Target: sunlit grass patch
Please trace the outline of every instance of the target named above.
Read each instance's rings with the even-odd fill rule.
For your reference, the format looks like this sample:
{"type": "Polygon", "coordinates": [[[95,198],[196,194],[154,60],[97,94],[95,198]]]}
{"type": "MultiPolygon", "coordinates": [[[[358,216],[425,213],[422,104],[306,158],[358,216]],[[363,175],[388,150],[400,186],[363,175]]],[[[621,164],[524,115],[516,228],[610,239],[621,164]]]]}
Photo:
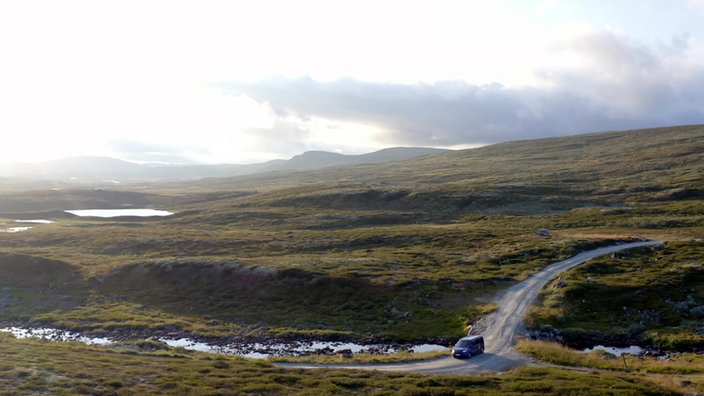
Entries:
{"type": "Polygon", "coordinates": [[[518,343],[516,347],[520,351],[535,357],[543,361],[565,366],[590,368],[606,370],[645,373],[672,374],[699,374],[704,373],[704,355],[693,353],[679,353],[671,356],[666,359],[660,359],[656,357],[636,356],[626,354],[618,357],[601,350],[597,350],[586,353],[552,342],[538,341],[524,341],[518,343]]]}
{"type": "Polygon", "coordinates": [[[421,352],[417,353],[406,351],[401,351],[394,353],[382,354],[355,353],[348,356],[342,353],[336,353],[324,355],[312,355],[296,357],[292,356],[273,357],[268,360],[275,362],[307,363],[320,364],[381,363],[395,363],[416,361],[434,359],[440,357],[449,356],[449,349],[445,351],[421,352]]]}

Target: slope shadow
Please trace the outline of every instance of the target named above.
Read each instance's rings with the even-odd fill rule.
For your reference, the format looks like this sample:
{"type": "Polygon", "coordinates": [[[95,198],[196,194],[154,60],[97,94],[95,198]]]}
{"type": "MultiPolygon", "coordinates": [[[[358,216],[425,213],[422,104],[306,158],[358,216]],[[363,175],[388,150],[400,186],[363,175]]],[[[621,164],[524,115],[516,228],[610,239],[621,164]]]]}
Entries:
{"type": "MultiPolygon", "coordinates": [[[[447,344],[448,340],[437,337],[438,329],[448,329],[449,314],[436,313],[429,309],[412,311],[408,301],[415,301],[418,291],[411,288],[375,284],[359,276],[339,277],[296,269],[277,269],[249,266],[234,262],[192,259],[170,259],[120,265],[102,278],[96,289],[109,300],[130,301],[148,308],[182,316],[197,317],[199,321],[214,320],[257,328],[265,328],[269,326],[285,327],[296,333],[298,329],[314,332],[326,340],[344,340],[355,334],[386,334],[389,340],[401,342],[417,341],[414,337],[432,338],[432,342],[447,344]]],[[[367,342],[386,341],[369,335],[367,342]]]]}
{"type": "Polygon", "coordinates": [[[0,253],[0,309],[0,319],[8,320],[20,318],[27,318],[33,314],[57,310],[67,310],[84,303],[86,296],[86,283],[79,269],[65,262],[40,258],[27,255],[0,253]]]}

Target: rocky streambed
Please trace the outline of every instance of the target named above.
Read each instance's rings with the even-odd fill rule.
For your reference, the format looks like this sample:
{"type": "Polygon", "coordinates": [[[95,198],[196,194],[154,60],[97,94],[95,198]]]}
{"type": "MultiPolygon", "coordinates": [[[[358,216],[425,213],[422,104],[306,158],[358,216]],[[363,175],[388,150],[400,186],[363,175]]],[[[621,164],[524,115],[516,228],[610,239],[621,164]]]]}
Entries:
{"type": "Polygon", "coordinates": [[[264,358],[286,356],[328,355],[335,354],[349,355],[357,353],[378,354],[390,354],[404,351],[416,353],[447,350],[447,346],[436,344],[362,343],[339,341],[330,341],[310,339],[288,340],[273,338],[263,338],[259,339],[223,338],[194,339],[182,332],[155,331],[150,334],[140,331],[128,331],[97,335],[46,327],[31,327],[7,326],[0,328],[0,332],[10,333],[19,338],[28,338],[32,337],[50,341],[65,342],[73,341],[88,344],[110,345],[125,342],[149,341],[153,347],[157,343],[162,343],[172,347],[211,353],[234,355],[252,358],[264,358]]]}

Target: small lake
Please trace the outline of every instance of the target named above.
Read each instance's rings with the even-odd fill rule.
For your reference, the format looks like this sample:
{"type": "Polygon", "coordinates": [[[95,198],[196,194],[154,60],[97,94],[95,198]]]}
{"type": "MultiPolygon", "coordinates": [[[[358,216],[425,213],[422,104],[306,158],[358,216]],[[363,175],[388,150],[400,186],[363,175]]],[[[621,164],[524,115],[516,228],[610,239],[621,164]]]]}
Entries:
{"type": "Polygon", "coordinates": [[[174,213],[164,210],[148,209],[87,209],[83,210],[66,210],[64,211],[81,217],[96,217],[107,218],[125,216],[150,217],[155,216],[169,216],[174,213]]]}
{"type": "MultiPolygon", "coordinates": [[[[31,219],[23,220],[19,219],[14,221],[17,223],[21,223],[42,224],[49,224],[54,222],[50,220],[38,219],[31,219]]],[[[13,233],[25,231],[35,228],[32,226],[17,226],[15,227],[9,227],[5,229],[4,232],[13,233]]],[[[3,230],[0,230],[1,233],[3,230]]]]}
{"type": "MultiPolygon", "coordinates": [[[[172,347],[179,347],[189,350],[211,353],[226,354],[258,359],[263,359],[276,356],[301,356],[312,353],[339,353],[339,351],[348,350],[354,353],[376,353],[391,354],[404,350],[416,353],[439,351],[448,351],[447,347],[441,345],[429,344],[402,346],[395,346],[379,344],[366,345],[342,342],[308,341],[293,341],[285,343],[268,344],[256,343],[240,343],[220,346],[197,341],[186,338],[174,339],[162,337],[158,340],[172,347]]],[[[89,344],[108,345],[114,341],[106,338],[95,338],[84,336],[79,333],[50,328],[29,328],[7,327],[0,328],[0,332],[8,332],[19,338],[26,338],[33,337],[53,341],[77,341],[89,344]]]]}
{"type": "Polygon", "coordinates": [[[6,232],[13,233],[19,232],[26,231],[35,227],[24,226],[22,227],[10,227],[6,229],[6,232]]]}
{"type": "Polygon", "coordinates": [[[50,220],[40,219],[28,219],[26,220],[15,220],[15,222],[20,223],[24,223],[43,224],[50,224],[54,222],[50,220]]]}

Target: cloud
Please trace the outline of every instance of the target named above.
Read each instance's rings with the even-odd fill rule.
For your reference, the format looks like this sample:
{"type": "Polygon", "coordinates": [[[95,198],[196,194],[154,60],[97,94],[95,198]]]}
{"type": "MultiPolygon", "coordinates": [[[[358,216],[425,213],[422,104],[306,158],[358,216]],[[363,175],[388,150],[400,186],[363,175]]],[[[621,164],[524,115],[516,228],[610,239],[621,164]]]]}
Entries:
{"type": "Polygon", "coordinates": [[[688,0],[688,2],[690,5],[692,7],[699,10],[700,12],[704,14],[704,0],[688,0]]]}
{"type": "Polygon", "coordinates": [[[553,56],[563,62],[549,64],[535,72],[541,83],[535,86],[509,87],[498,84],[476,85],[462,81],[449,81],[410,84],[367,82],[349,78],[328,82],[319,82],[308,77],[271,79],[252,83],[222,83],[223,90],[234,95],[244,95],[262,103],[267,103],[282,120],[289,116],[304,120],[315,117],[376,126],[385,132],[375,138],[383,144],[445,146],[465,144],[483,144],[511,140],[610,130],[698,123],[704,122],[704,98],[699,93],[704,91],[704,63],[691,57],[686,36],[672,40],[672,44],[656,49],[639,44],[618,33],[602,30],[587,30],[568,36],[553,47],[553,56]]]}
{"type": "Polygon", "coordinates": [[[125,160],[143,163],[178,164],[185,164],[196,163],[193,159],[194,156],[206,156],[211,153],[207,150],[202,148],[192,147],[187,148],[163,143],[151,143],[137,140],[127,139],[116,139],[109,142],[109,147],[114,155],[125,160]]]}
{"type": "Polygon", "coordinates": [[[704,100],[699,93],[704,86],[704,62],[688,55],[693,52],[688,46],[687,36],[673,38],[672,43],[657,50],[640,45],[619,34],[605,31],[592,31],[571,38],[562,44],[560,51],[571,53],[580,64],[545,70],[543,76],[556,90],[584,98],[588,103],[597,104],[606,112],[607,118],[614,126],[627,125],[645,126],[658,125],[698,123],[704,122],[704,100]]]}
{"type": "Polygon", "coordinates": [[[306,130],[304,125],[289,119],[281,118],[274,119],[273,125],[266,127],[253,127],[248,129],[247,133],[253,138],[254,142],[252,149],[262,152],[277,153],[285,153],[289,152],[298,153],[306,151],[310,149],[307,143],[310,139],[310,131],[306,130]]]}
{"type": "Polygon", "coordinates": [[[269,103],[277,115],[283,118],[293,116],[304,120],[313,117],[375,125],[387,132],[381,139],[393,143],[449,145],[459,142],[467,126],[482,125],[484,129],[475,131],[475,137],[487,141],[496,140],[496,135],[508,132],[505,114],[519,111],[519,104],[509,91],[500,86],[471,86],[459,81],[410,85],[387,83],[374,83],[348,79],[322,83],[304,77],[289,79],[274,79],[252,84],[227,84],[225,89],[234,94],[243,94],[261,102],[269,103]]]}

